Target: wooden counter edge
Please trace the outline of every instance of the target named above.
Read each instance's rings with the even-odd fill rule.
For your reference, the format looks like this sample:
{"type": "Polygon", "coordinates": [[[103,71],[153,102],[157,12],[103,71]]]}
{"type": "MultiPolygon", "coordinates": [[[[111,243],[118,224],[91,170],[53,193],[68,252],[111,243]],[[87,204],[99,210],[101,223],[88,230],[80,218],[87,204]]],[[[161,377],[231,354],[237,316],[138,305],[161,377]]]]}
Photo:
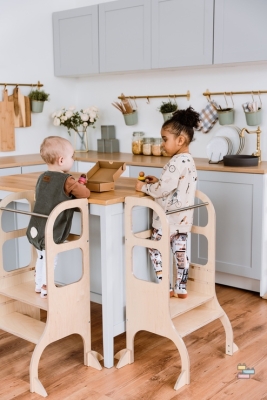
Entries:
{"type": "MultiPolygon", "coordinates": [[[[117,161],[124,162],[129,166],[151,167],[162,168],[170,159],[170,157],[143,156],[145,155],[136,156],[131,153],[99,153],[96,151],[89,151],[86,153],[75,153],[74,157],[75,161],[86,162],[109,161],[117,161]]],[[[245,173],[254,174],[267,174],[267,161],[262,161],[258,166],[252,167],[227,167],[222,164],[209,164],[208,159],[204,158],[194,157],[197,170],[223,172],[245,173]]],[[[6,168],[19,167],[44,164],[44,162],[39,154],[28,154],[30,155],[10,156],[0,157],[0,168],[6,168]]]]}

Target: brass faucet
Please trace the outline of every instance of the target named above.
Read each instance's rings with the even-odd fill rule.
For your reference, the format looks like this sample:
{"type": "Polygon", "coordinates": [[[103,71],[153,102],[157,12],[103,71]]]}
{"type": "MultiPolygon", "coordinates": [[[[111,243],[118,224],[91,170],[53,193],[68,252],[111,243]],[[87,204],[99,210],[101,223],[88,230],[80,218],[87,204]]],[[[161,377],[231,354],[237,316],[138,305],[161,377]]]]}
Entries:
{"type": "Polygon", "coordinates": [[[257,148],[256,152],[252,153],[253,156],[255,156],[259,157],[259,164],[261,161],[261,155],[260,142],[260,138],[261,130],[259,125],[256,131],[250,131],[246,128],[243,128],[240,133],[239,135],[240,137],[244,137],[244,132],[247,132],[248,134],[255,133],[257,134],[257,148]]]}

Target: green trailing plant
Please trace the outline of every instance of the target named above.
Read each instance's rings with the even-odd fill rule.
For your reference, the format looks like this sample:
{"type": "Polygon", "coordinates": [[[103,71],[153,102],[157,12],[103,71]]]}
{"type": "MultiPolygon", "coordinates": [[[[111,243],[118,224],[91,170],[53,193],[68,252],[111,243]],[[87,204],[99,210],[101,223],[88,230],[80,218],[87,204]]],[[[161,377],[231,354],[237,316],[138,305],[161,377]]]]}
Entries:
{"type": "Polygon", "coordinates": [[[171,113],[177,110],[178,108],[177,104],[170,101],[166,102],[162,102],[162,105],[157,109],[162,113],[171,113]]]}
{"type": "Polygon", "coordinates": [[[31,99],[29,100],[42,101],[48,101],[49,94],[42,90],[34,90],[30,92],[28,96],[31,99]]]}

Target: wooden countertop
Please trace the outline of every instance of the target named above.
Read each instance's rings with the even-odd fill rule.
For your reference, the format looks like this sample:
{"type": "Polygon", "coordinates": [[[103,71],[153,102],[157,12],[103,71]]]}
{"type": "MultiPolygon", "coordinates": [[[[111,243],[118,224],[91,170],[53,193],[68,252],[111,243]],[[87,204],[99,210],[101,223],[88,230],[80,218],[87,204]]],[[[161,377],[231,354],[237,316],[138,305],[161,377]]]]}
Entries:
{"type": "MultiPolygon", "coordinates": [[[[117,161],[124,162],[128,165],[136,166],[163,167],[171,157],[166,157],[146,156],[142,155],[138,156],[130,153],[100,153],[96,151],[88,151],[87,153],[75,152],[75,161],[91,162],[104,161],[117,161]]],[[[242,173],[263,174],[267,174],[267,161],[262,161],[260,165],[253,167],[225,167],[223,163],[217,164],[209,164],[207,158],[194,158],[197,170],[242,173]]],[[[7,168],[20,166],[44,164],[44,162],[39,154],[31,154],[27,155],[0,157],[0,168],[7,168]]]]}
{"type": "MultiPolygon", "coordinates": [[[[119,203],[123,203],[125,201],[125,197],[130,196],[142,197],[146,195],[141,192],[136,192],[134,188],[136,180],[135,178],[126,178],[122,177],[118,179],[115,185],[115,190],[107,192],[97,193],[92,191],[87,203],[91,204],[108,205],[119,203]]],[[[0,177],[0,190],[11,192],[20,192],[30,190],[34,190],[37,180],[39,176],[42,172],[34,172],[36,173],[20,174],[0,177]]],[[[81,173],[71,173],[77,180],[81,173]]]]}

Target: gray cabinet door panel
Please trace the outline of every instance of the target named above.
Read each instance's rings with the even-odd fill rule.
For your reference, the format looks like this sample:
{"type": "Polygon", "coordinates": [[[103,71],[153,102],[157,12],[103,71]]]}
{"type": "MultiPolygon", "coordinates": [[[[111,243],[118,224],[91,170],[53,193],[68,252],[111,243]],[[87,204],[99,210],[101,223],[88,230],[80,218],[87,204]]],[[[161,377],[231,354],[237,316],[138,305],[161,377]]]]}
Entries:
{"type": "Polygon", "coordinates": [[[213,38],[213,0],[152,0],[152,68],[163,68],[183,66],[212,64],[213,38]]]}
{"type": "Polygon", "coordinates": [[[54,56],[54,64],[55,76],[61,76],[84,75],[90,73],[99,73],[98,50],[98,7],[96,4],[95,6],[85,7],[53,13],[54,56]]]}
{"type": "Polygon", "coordinates": [[[245,62],[267,60],[267,30],[266,26],[267,4],[267,0],[215,0],[214,58],[214,64],[240,62],[245,62]]]}
{"type": "Polygon", "coordinates": [[[131,70],[143,70],[151,68],[151,31],[150,0],[121,0],[113,2],[105,3],[99,5],[99,42],[100,64],[100,72],[128,71],[131,70]]]}
{"type": "MultiPolygon", "coordinates": [[[[216,270],[224,273],[261,280],[262,247],[263,183],[263,176],[254,174],[210,172],[198,171],[198,189],[205,193],[210,199],[214,206],[216,214],[216,270]]],[[[202,236],[192,234],[192,261],[205,265],[207,258],[207,248],[202,236]]],[[[196,209],[194,213],[194,217],[200,225],[205,225],[205,210],[200,209],[196,209]]]]}

